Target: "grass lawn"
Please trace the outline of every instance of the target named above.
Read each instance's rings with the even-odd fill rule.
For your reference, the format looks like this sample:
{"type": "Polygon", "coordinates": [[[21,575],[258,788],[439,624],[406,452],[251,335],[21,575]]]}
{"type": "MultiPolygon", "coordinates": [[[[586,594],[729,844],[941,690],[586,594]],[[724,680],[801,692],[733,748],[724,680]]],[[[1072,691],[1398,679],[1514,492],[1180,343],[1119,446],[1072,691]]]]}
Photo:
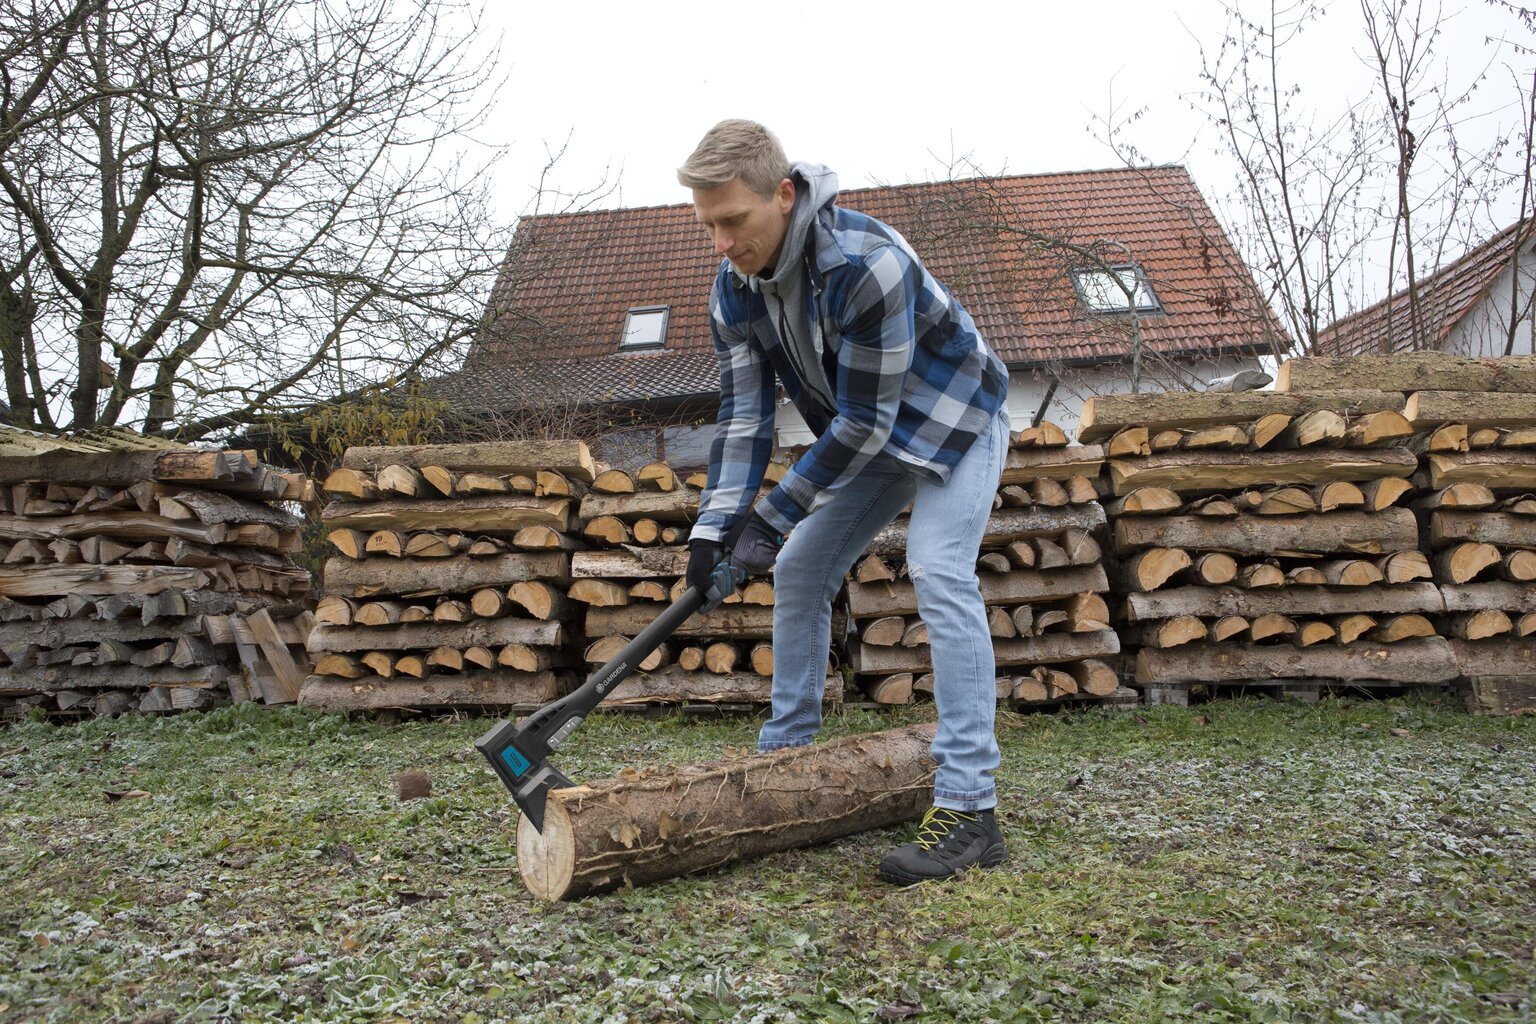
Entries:
{"type": "MultiPolygon", "coordinates": [[[[538,905],[522,890],[513,856],[514,805],[470,745],[489,719],[427,719],[396,724],[250,706],[164,718],[136,717],[59,726],[27,721],[0,731],[0,1021],[559,1021],[1516,1021],[1536,1018],[1536,718],[1482,719],[1430,700],[1293,704],[1257,699],[1179,708],[1002,717],[1001,813],[1010,861],[954,883],[899,889],[880,883],[873,866],[904,830],[870,833],[697,876],[564,905],[538,905]],[[406,768],[430,773],[433,796],[401,803],[393,777],[406,768]]],[[[587,722],[557,761],[575,779],[599,778],[625,767],[710,759],[755,740],[755,720],[608,715],[587,722]]],[[[828,720],[829,736],[920,721],[922,708],[901,714],[846,713],[828,720]]]]}

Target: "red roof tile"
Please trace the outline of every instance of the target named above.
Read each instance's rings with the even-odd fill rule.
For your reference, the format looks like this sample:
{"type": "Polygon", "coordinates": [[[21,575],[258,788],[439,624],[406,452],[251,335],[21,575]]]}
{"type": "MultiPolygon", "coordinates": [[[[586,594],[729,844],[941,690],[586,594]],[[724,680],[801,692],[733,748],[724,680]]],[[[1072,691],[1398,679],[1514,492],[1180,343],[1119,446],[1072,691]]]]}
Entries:
{"type": "MultiPolygon", "coordinates": [[[[1090,317],[1076,297],[1067,269],[1087,263],[1065,245],[1088,247],[1112,264],[1133,260],[1141,265],[1164,311],[1139,319],[1145,348],[1159,354],[1269,351],[1281,328],[1255,300],[1253,281],[1184,168],[1170,166],[981,179],[851,190],[840,193],[839,205],[871,214],[901,231],[937,276],[959,297],[991,344],[1011,366],[1124,359],[1131,351],[1126,317],[1090,317]],[[1042,250],[1040,237],[1057,244],[1042,250]]],[[[532,217],[523,221],[488,308],[508,310],[473,346],[464,372],[529,359],[624,364],[617,348],[629,308],[652,305],[670,306],[666,350],[682,354],[711,353],[706,297],[718,263],[690,204],[532,217]]]]}
{"type": "Polygon", "coordinates": [[[1510,261],[1514,249],[1531,241],[1536,230],[1536,220],[1527,219],[1513,224],[1417,284],[1421,340],[1415,342],[1407,289],[1335,322],[1319,334],[1314,351],[1320,355],[1336,356],[1389,353],[1418,350],[1438,350],[1444,348],[1451,331],[1484,297],[1510,261]]]}

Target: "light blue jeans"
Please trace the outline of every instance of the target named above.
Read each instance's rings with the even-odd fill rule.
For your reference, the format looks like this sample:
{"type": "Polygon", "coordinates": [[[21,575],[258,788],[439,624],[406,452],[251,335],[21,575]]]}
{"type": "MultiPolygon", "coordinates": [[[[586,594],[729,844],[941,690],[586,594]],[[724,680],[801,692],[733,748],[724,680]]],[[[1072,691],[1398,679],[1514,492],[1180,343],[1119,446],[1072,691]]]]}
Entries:
{"type": "Polygon", "coordinates": [[[979,437],[943,485],[884,453],[872,459],[856,478],[792,531],[775,565],[774,658],[771,717],[760,730],[760,751],[809,744],[819,730],[830,639],[831,603],[849,569],[875,536],[912,502],[906,561],[921,618],[927,627],[934,671],[938,721],[932,752],[937,764],[934,805],[961,811],[983,810],[996,805],[994,774],[1001,760],[994,727],[996,702],[995,661],[975,565],[1008,447],[1009,421],[1005,407],[995,420],[990,434],[979,437]]]}

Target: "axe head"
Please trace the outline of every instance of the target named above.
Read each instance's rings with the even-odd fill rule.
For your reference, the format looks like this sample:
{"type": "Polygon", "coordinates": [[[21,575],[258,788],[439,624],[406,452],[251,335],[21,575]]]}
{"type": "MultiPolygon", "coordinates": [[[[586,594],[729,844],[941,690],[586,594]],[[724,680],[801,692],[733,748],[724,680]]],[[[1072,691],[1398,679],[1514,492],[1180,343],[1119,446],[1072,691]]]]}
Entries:
{"type": "MultiPolygon", "coordinates": [[[[541,712],[517,724],[507,721],[500,721],[475,741],[475,746],[487,759],[496,774],[511,792],[515,802],[537,831],[542,834],[548,790],[575,785],[548,761],[552,746],[542,727],[551,724],[541,712]]],[[[581,720],[577,717],[568,723],[572,727],[581,720]]]]}

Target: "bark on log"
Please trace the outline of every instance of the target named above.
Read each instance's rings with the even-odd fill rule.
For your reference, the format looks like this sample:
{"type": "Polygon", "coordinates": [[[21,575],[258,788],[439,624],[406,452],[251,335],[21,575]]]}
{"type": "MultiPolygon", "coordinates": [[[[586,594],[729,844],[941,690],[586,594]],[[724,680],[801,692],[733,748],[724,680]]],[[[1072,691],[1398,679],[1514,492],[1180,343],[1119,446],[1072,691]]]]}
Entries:
{"type": "Polygon", "coordinates": [[[569,578],[570,555],[563,552],[547,552],[510,554],[488,559],[467,560],[411,559],[388,560],[387,564],[372,560],[328,559],[325,565],[324,578],[327,591],[347,596],[363,598],[384,594],[413,594],[426,595],[470,592],[484,587],[503,586],[534,579],[562,582],[569,578]]]}
{"type": "Polygon", "coordinates": [[[1409,395],[1402,412],[1417,430],[1426,430],[1443,423],[1460,423],[1474,430],[1484,428],[1521,428],[1536,422],[1536,390],[1526,393],[1447,391],[1420,391],[1409,395]]]}
{"type": "MultiPolygon", "coordinates": [[[[692,616],[678,627],[674,635],[680,637],[713,637],[728,636],[738,639],[771,639],[773,608],[738,604],[718,607],[705,614],[692,616]]],[[[637,635],[657,617],[655,608],[646,604],[612,608],[590,607],[585,615],[585,628],[587,636],[602,636],[612,634],[637,635]]],[[[834,636],[837,627],[834,621],[834,636]]]]}
{"type": "Polygon", "coordinates": [[[322,518],[329,527],[351,527],[366,530],[390,528],[405,530],[454,529],[464,531],[513,534],[527,526],[542,525],[558,531],[567,531],[571,524],[572,502],[568,499],[510,495],[491,497],[352,503],[332,502],[322,510],[322,518]]]}
{"type": "Polygon", "coordinates": [[[644,517],[671,523],[691,523],[697,516],[700,492],[692,487],[683,487],[670,492],[647,492],[628,494],[610,494],[590,493],[581,501],[580,514],[583,519],[592,519],[602,516],[612,516],[630,519],[644,517]]]}
{"type": "Polygon", "coordinates": [[[1536,587],[1507,582],[1483,582],[1461,586],[1446,584],[1439,586],[1439,593],[1443,602],[1443,610],[1450,612],[1479,610],[1485,608],[1498,608],[1506,611],[1525,613],[1536,612],[1536,587]]]}
{"type": "Polygon", "coordinates": [[[1536,676],[1536,644],[1527,639],[1473,641],[1451,640],[1450,645],[1462,675],[1469,677],[1536,676]]]}
{"type": "MultiPolygon", "coordinates": [[[[980,577],[980,588],[984,602],[989,605],[1013,605],[1063,599],[1077,593],[1091,592],[1102,593],[1110,589],[1102,564],[1041,572],[990,574],[980,577]]],[[[917,613],[916,594],[912,582],[902,582],[865,584],[849,583],[847,587],[849,612],[859,619],[894,614],[908,615],[917,613]]]]}
{"type": "Polygon", "coordinates": [[[558,646],[563,640],[563,624],[556,622],[544,622],[506,617],[495,619],[475,619],[462,623],[411,623],[363,629],[351,627],[327,626],[317,622],[310,632],[306,646],[310,653],[334,653],[381,649],[386,650],[428,649],[447,645],[499,647],[513,642],[539,646],[558,646]]]}
{"type": "MultiPolygon", "coordinates": [[[[1264,590],[1247,590],[1229,587],[1183,587],[1146,594],[1129,594],[1126,599],[1127,618],[1134,622],[1152,621],[1180,614],[1193,614],[1202,616],[1237,615],[1248,617],[1270,613],[1305,616],[1347,614],[1359,612],[1405,613],[1412,612],[1434,614],[1446,610],[1441,588],[1425,583],[1340,590],[1308,587],[1288,587],[1264,590]]],[[[1481,584],[1476,587],[1456,588],[1463,591],[1475,591],[1480,587],[1506,587],[1518,589],[1514,584],[1481,584]]],[[[1480,598],[1469,594],[1464,600],[1470,602],[1480,598]]],[[[1536,611],[1536,597],[1530,604],[1536,611]]],[[[1490,595],[1482,600],[1498,600],[1490,595]]],[[[1467,607],[1485,607],[1479,603],[1467,607]]]]}
{"type": "MultiPolygon", "coordinates": [[[[1000,666],[1067,662],[1087,658],[1101,658],[1120,653],[1119,638],[1115,632],[1107,630],[1096,633],[1057,632],[1035,637],[1021,637],[1008,640],[996,639],[992,642],[995,664],[1000,666]]],[[[855,673],[861,675],[882,675],[900,672],[924,672],[930,668],[930,648],[925,646],[881,648],[859,644],[850,649],[850,660],[855,673]]]]}
{"type": "MultiPolygon", "coordinates": [[[[1042,536],[1055,537],[1070,527],[1090,531],[1106,524],[1103,506],[1095,504],[1071,506],[1059,509],[1003,509],[994,511],[989,518],[981,545],[986,548],[1002,547],[1011,541],[1031,539],[1042,536]]],[[[866,553],[888,558],[905,556],[907,544],[908,520],[904,517],[884,528],[870,543],[866,553]]]]}
{"type": "Polygon", "coordinates": [[[590,482],[594,476],[594,464],[585,442],[570,440],[537,441],[539,440],[408,446],[361,446],[349,448],[343,454],[342,465],[347,468],[377,470],[390,463],[414,467],[443,466],[462,472],[479,472],[495,474],[535,474],[540,470],[553,470],[583,482],[590,482]]]}
{"type": "Polygon", "coordinates": [[[336,679],[313,675],[306,677],[300,691],[299,703],[319,710],[336,711],[484,705],[491,706],[542,705],[560,696],[566,688],[566,677],[553,672],[527,674],[508,671],[477,672],[412,679],[367,677],[350,680],[336,679]]]}
{"type": "Polygon", "coordinates": [[[1322,408],[1351,415],[1402,408],[1403,396],[1393,391],[1358,389],[1314,396],[1268,392],[1217,393],[1213,392],[1093,396],[1084,403],[1077,430],[1078,440],[1085,443],[1099,441],[1126,427],[1147,426],[1154,430],[1195,427],[1254,420],[1273,415],[1299,416],[1322,408]]]}
{"type": "Polygon", "coordinates": [[[580,551],[572,553],[570,570],[572,578],[619,579],[634,579],[683,576],[689,555],[686,547],[668,548],[633,548],[605,551],[580,551]]]}
{"type": "Polygon", "coordinates": [[[517,835],[517,862],[525,887],[535,896],[549,901],[574,899],[625,884],[638,885],[713,868],[739,859],[826,842],[850,834],[914,819],[931,803],[933,768],[927,753],[934,727],[921,725],[667,771],[652,771],[550,791],[543,834],[521,819],[517,835]]]}
{"type": "Polygon", "coordinates": [[[1416,548],[1419,528],[1411,511],[1404,509],[1388,509],[1378,513],[1347,512],[1276,518],[1242,517],[1225,521],[1192,516],[1177,516],[1121,519],[1115,525],[1115,548],[1123,553],[1154,547],[1216,550],[1243,555],[1264,556],[1283,551],[1307,551],[1319,553],[1382,553],[1416,548]]]}
{"type": "Polygon", "coordinates": [[[1478,483],[1496,490],[1536,490],[1536,450],[1522,449],[1498,449],[1463,453],[1433,454],[1427,456],[1428,470],[1424,476],[1427,487],[1439,489],[1461,482],[1478,483]]]}
{"type": "Polygon", "coordinates": [[[1536,548],[1536,517],[1493,512],[1467,512],[1438,510],[1430,514],[1430,543],[1436,548],[1461,542],[1473,542],[1505,546],[1536,548]]]}
{"type": "Polygon", "coordinates": [[[1379,356],[1335,357],[1306,357],[1289,360],[1280,364],[1275,385],[1276,392],[1317,393],[1350,388],[1371,387],[1389,391],[1413,392],[1431,380],[1442,391],[1536,392],[1536,356],[1510,356],[1499,358],[1472,358],[1433,352],[1416,352],[1379,356]]]}
{"type": "Polygon", "coordinates": [[[1361,481],[1390,476],[1409,477],[1418,468],[1418,458],[1405,450],[1392,448],[1362,451],[1287,451],[1244,453],[1202,452],[1170,452],[1139,459],[1113,459],[1108,462],[1114,495],[1123,495],[1140,486],[1165,486],[1187,493],[1201,491],[1224,491],[1247,486],[1324,483],[1336,480],[1361,481]]]}
{"type": "Polygon", "coordinates": [[[1437,637],[1386,645],[1366,643],[1298,648],[1289,646],[1195,645],[1165,651],[1144,648],[1137,654],[1136,675],[1138,683],[1189,682],[1231,682],[1268,679],[1312,679],[1375,680],[1400,683],[1445,683],[1459,674],[1454,653],[1446,640],[1437,637]]]}
{"type": "Polygon", "coordinates": [[[1106,453],[1101,445],[1074,445],[1060,448],[1011,450],[1007,455],[1000,481],[1002,485],[1025,484],[1037,479],[1048,479],[1062,481],[1077,475],[1093,477],[1099,475],[1106,453]]]}

